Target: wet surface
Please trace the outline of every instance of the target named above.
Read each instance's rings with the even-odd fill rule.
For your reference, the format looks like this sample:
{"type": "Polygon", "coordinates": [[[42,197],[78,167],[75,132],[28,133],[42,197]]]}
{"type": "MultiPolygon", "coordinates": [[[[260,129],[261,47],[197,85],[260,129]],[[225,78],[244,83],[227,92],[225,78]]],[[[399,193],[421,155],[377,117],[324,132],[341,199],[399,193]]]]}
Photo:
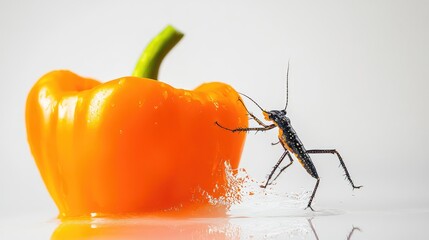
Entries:
{"type": "Polygon", "coordinates": [[[193,210],[189,212],[182,210],[175,212],[164,212],[160,214],[114,218],[104,218],[98,217],[82,219],[70,219],[62,222],[54,217],[54,213],[47,213],[40,215],[32,214],[24,216],[0,217],[0,239],[235,239],[367,239],[429,239],[429,234],[426,228],[429,223],[429,208],[413,209],[393,209],[380,211],[359,210],[321,209],[316,206],[316,212],[305,208],[312,193],[304,190],[296,193],[286,193],[272,185],[265,189],[260,187],[261,183],[256,181],[247,175],[246,171],[242,170],[233,175],[231,169],[227,168],[227,177],[232,187],[231,192],[220,198],[216,199],[207,195],[213,205],[208,209],[193,210]],[[225,215],[225,207],[229,209],[225,215]]]}
{"type": "Polygon", "coordinates": [[[206,218],[139,217],[116,219],[103,219],[71,220],[62,222],[37,215],[8,218],[1,218],[0,239],[427,239],[429,235],[426,228],[429,222],[429,209],[414,209],[410,210],[384,211],[380,212],[347,212],[332,210],[315,212],[297,211],[294,216],[237,216],[206,218]]]}

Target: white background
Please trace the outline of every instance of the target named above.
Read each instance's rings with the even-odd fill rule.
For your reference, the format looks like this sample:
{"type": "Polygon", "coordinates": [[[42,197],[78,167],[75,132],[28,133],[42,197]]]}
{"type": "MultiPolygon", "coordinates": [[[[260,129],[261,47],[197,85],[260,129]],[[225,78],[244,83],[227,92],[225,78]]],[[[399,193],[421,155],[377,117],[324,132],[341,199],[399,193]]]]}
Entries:
{"type": "MultiPolygon", "coordinates": [[[[168,55],[161,68],[159,79],[176,87],[191,89],[206,81],[222,81],[251,96],[267,109],[282,109],[285,101],[285,81],[287,61],[291,62],[288,113],[296,130],[307,149],[322,148],[335,148],[340,151],[356,184],[364,185],[363,189],[353,191],[343,177],[336,158],[332,156],[314,156],[313,160],[322,179],[315,201],[315,208],[331,208],[367,210],[429,207],[428,175],[429,116],[428,112],[429,66],[429,5],[424,1],[252,1],[115,1],[22,1],[0,0],[0,214],[4,216],[21,215],[44,211],[56,216],[56,209],[46,190],[30,153],[26,138],[24,111],[26,97],[30,89],[40,76],[53,69],[69,69],[80,75],[106,81],[130,74],[143,48],[166,24],[172,24],[186,34],[179,45],[168,55]]],[[[243,154],[241,167],[245,167],[250,175],[258,180],[263,180],[282,152],[281,145],[270,146],[277,138],[275,129],[269,133],[249,134],[243,154]]],[[[276,187],[287,191],[312,190],[315,182],[297,162],[281,178],[276,187]]],[[[258,109],[249,103],[248,107],[258,114],[258,109]]]]}

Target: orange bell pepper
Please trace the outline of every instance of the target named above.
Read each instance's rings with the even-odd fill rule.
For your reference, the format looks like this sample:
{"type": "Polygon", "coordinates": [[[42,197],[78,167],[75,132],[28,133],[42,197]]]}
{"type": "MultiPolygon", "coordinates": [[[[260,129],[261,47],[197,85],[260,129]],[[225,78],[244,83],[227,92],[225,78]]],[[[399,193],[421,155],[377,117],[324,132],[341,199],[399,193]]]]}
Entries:
{"type": "Polygon", "coordinates": [[[248,122],[245,109],[238,100],[239,96],[231,86],[218,82],[206,83],[191,91],[173,88],[167,84],[140,76],[156,78],[160,63],[166,54],[183,35],[171,27],[167,27],[159,36],[154,39],[143,54],[133,76],[121,78],[104,83],[81,77],[69,71],[53,71],[42,77],[34,86],[29,93],[26,106],[26,122],[28,141],[34,158],[46,186],[60,212],[60,217],[107,215],[143,213],[164,210],[205,205],[210,204],[206,194],[216,198],[221,196],[229,189],[225,174],[225,162],[229,162],[234,170],[238,166],[245,139],[244,134],[232,134],[217,127],[215,121],[231,126],[247,126],[248,122]]]}

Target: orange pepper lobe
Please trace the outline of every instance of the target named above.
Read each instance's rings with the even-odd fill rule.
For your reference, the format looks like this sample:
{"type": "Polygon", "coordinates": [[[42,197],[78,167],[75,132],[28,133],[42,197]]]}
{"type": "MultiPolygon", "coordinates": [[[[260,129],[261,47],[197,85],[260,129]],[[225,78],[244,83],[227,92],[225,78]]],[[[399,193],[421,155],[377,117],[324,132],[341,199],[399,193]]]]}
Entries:
{"type": "Polygon", "coordinates": [[[92,213],[105,214],[140,213],[170,209],[175,207],[209,203],[202,192],[206,192],[214,197],[219,197],[227,190],[219,186],[227,186],[224,170],[225,162],[229,162],[233,169],[238,167],[240,157],[244,144],[245,134],[232,134],[217,127],[214,123],[218,121],[227,126],[247,127],[248,123],[246,111],[238,100],[239,96],[235,90],[227,84],[216,82],[204,84],[192,91],[176,89],[164,83],[149,79],[134,77],[125,77],[102,84],[94,80],[80,77],[68,71],[54,71],[42,77],[31,90],[27,100],[26,114],[27,134],[31,150],[44,181],[60,212],[60,216],[86,216],[92,213]]]}

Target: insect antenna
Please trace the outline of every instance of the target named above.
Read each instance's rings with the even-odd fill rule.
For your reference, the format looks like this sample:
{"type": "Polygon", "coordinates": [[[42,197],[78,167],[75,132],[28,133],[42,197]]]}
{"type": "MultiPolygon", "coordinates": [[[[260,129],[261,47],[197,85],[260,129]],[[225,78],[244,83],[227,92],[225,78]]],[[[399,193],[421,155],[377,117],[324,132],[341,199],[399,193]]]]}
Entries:
{"type": "Polygon", "coordinates": [[[286,111],[288,104],[288,84],[289,68],[289,60],[288,62],[287,70],[286,83],[286,101],[284,110],[286,111]]]}
{"type": "Polygon", "coordinates": [[[248,96],[246,94],[242,93],[239,92],[239,94],[247,98],[253,102],[261,111],[266,112],[268,112],[262,108],[258,103],[248,96]]]}

